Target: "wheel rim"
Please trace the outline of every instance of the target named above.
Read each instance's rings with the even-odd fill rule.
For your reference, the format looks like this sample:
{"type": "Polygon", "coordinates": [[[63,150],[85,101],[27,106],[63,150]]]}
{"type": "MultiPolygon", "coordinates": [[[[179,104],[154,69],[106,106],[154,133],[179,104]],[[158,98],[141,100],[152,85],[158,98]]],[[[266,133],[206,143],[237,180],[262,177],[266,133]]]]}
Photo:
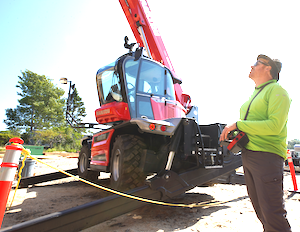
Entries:
{"type": "Polygon", "coordinates": [[[120,156],[121,152],[118,148],[114,156],[113,163],[113,168],[112,173],[114,181],[117,181],[119,179],[120,173],[119,167],[120,161],[120,156]]]}
{"type": "Polygon", "coordinates": [[[82,172],[83,174],[86,170],[86,166],[85,166],[87,159],[86,155],[87,154],[83,153],[81,158],[80,161],[79,166],[81,174],[82,172]]]}

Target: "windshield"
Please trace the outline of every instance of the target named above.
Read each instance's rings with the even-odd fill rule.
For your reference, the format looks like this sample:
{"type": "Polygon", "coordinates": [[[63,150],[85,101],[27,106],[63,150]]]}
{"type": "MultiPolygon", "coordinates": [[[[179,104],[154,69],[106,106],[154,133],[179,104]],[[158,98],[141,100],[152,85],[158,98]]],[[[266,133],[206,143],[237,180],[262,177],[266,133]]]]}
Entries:
{"type": "Polygon", "coordinates": [[[100,105],[108,103],[115,101],[119,102],[123,101],[123,98],[121,93],[121,89],[119,76],[117,72],[115,70],[115,62],[112,63],[98,70],[96,78],[99,97],[100,103],[100,105]]]}
{"type": "Polygon", "coordinates": [[[149,94],[153,96],[157,96],[166,98],[168,100],[175,100],[175,94],[174,90],[172,77],[169,71],[161,66],[155,63],[151,62],[147,60],[143,60],[142,64],[141,65],[138,84],[138,92],[145,93],[149,94]]]}
{"type": "Polygon", "coordinates": [[[144,59],[141,59],[136,61],[132,58],[128,58],[124,63],[124,72],[126,80],[125,81],[127,89],[127,94],[129,107],[132,118],[141,117],[154,118],[150,98],[155,97],[156,99],[175,100],[175,95],[172,76],[166,68],[159,64],[155,62],[144,59]]]}

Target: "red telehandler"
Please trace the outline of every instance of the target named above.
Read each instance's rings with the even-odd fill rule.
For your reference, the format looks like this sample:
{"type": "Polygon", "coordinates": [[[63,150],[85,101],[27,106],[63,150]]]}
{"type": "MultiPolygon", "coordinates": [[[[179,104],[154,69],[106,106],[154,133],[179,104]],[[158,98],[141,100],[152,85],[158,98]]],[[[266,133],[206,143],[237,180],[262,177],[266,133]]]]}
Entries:
{"type": "MultiPolygon", "coordinates": [[[[103,129],[96,133],[83,139],[78,161],[78,170],[79,176],[91,180],[96,180],[101,172],[111,172],[111,187],[120,190],[128,190],[147,183],[152,189],[161,191],[164,196],[171,197],[178,195],[194,187],[208,182],[219,176],[232,171],[241,166],[241,158],[227,150],[226,146],[221,147],[219,143],[219,136],[225,124],[218,123],[207,125],[199,125],[197,121],[197,107],[191,105],[191,97],[183,92],[180,85],[183,81],[176,76],[175,72],[158,30],[153,25],[149,7],[146,0],[119,0],[137,42],[130,44],[126,36],[124,46],[129,51],[114,62],[99,69],[96,75],[96,80],[100,104],[100,108],[95,111],[96,120],[99,124],[106,125],[108,129],[103,129]],[[146,177],[152,175],[151,179],[146,177]]],[[[73,127],[80,127],[73,118],[71,113],[67,110],[67,120],[73,127]]],[[[69,92],[67,109],[72,107],[72,87],[69,92]]],[[[83,127],[94,127],[92,123],[83,127]]]]}

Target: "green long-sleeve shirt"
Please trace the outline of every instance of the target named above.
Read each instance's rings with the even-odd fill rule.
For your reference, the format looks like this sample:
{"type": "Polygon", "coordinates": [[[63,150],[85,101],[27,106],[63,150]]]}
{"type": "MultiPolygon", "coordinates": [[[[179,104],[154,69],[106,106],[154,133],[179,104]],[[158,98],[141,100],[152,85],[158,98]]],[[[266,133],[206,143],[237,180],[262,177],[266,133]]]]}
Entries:
{"type": "Polygon", "coordinates": [[[291,101],[287,92],[274,80],[270,80],[271,84],[268,84],[256,97],[251,104],[248,116],[246,120],[244,119],[250,102],[262,86],[266,84],[267,82],[255,88],[255,89],[250,99],[243,104],[240,109],[240,119],[242,120],[237,122],[238,129],[248,134],[249,142],[245,147],[250,150],[255,151],[271,152],[279,155],[286,159],[287,153],[286,149],[287,149],[286,141],[287,135],[287,119],[291,101]]]}

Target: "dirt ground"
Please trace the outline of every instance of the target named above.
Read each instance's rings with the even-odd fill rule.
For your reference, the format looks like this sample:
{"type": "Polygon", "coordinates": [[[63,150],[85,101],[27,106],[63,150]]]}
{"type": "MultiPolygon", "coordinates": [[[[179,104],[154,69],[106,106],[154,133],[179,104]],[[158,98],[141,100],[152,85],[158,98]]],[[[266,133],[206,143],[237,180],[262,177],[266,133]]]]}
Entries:
{"type": "MultiPolygon", "coordinates": [[[[255,214],[250,201],[247,195],[246,187],[242,185],[217,184],[211,187],[197,187],[187,192],[184,198],[175,200],[181,203],[185,203],[209,201],[227,202],[225,204],[213,205],[193,209],[173,207],[161,206],[150,204],[123,215],[97,225],[83,231],[88,232],[100,231],[125,232],[140,232],[195,231],[199,232],[226,231],[252,231],[262,231],[262,227],[255,214]]],[[[1,229],[51,213],[64,210],[70,208],[90,202],[109,195],[109,193],[103,191],[72,179],[71,177],[59,180],[51,181],[20,189],[17,192],[11,208],[6,211],[1,229]]],[[[284,196],[288,213],[288,218],[294,232],[295,231],[300,231],[300,194],[289,192],[293,187],[290,174],[286,171],[284,181],[284,196]]],[[[61,169],[70,169],[77,167],[77,161],[76,154],[70,155],[46,155],[42,161],[61,169]]],[[[53,172],[51,168],[39,163],[35,165],[35,175],[53,172]]],[[[109,182],[107,174],[101,174],[98,183],[102,185],[108,186],[109,182]]],[[[12,190],[9,197],[8,206],[9,206],[15,190],[12,190]]],[[[300,174],[297,174],[297,180],[299,186],[300,174]]]]}

